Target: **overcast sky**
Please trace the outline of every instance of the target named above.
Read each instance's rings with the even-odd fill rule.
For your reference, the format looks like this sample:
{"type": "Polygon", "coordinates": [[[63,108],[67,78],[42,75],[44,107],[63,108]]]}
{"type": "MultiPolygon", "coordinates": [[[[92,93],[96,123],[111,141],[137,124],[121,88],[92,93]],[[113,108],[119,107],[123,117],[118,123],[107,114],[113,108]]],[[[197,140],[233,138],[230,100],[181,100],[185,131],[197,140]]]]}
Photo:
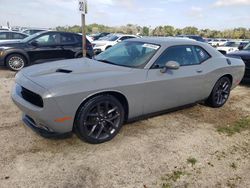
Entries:
{"type": "MultiPolygon", "coordinates": [[[[199,28],[224,29],[238,27],[245,27],[250,28],[250,0],[88,0],[89,8],[89,13],[86,18],[87,24],[96,23],[112,26],[116,26],[125,25],[129,23],[154,27],[158,25],[172,25],[176,27],[182,28],[186,26],[195,26],[199,28]]],[[[11,25],[37,27],[43,27],[47,28],[51,27],[80,24],[80,15],[77,10],[78,0],[0,0],[0,25],[6,25],[7,21],[9,21],[11,25]]]]}

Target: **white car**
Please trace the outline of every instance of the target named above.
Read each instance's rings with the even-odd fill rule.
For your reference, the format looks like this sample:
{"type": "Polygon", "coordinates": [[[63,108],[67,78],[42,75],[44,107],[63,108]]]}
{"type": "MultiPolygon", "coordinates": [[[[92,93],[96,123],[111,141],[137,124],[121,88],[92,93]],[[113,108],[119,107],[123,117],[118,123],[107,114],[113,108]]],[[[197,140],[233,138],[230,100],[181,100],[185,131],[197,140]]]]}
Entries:
{"type": "Polygon", "coordinates": [[[228,41],[227,39],[213,39],[212,41],[208,42],[211,46],[216,47],[225,45],[228,41]]]}
{"type": "Polygon", "coordinates": [[[10,31],[2,31],[1,29],[0,34],[0,43],[12,42],[16,42],[21,40],[27,37],[29,36],[23,33],[16,32],[10,31]]]}
{"type": "Polygon", "coordinates": [[[127,39],[136,38],[138,38],[139,37],[135,35],[119,34],[109,34],[111,35],[107,35],[107,36],[100,39],[92,42],[93,47],[95,54],[98,54],[113,46],[118,43],[127,39]]]}
{"type": "Polygon", "coordinates": [[[250,42],[246,41],[229,41],[223,46],[217,47],[217,50],[221,52],[223,54],[229,54],[227,53],[238,51],[240,49],[242,49],[250,42]]]}

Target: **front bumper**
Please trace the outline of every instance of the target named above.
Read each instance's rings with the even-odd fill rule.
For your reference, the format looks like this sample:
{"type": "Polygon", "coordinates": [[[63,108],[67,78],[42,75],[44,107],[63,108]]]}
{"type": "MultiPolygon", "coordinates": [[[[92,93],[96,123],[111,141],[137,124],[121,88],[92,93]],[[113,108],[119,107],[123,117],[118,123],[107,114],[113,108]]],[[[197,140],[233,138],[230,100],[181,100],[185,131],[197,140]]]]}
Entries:
{"type": "Polygon", "coordinates": [[[72,132],[74,121],[74,117],[68,118],[67,120],[63,121],[55,121],[59,118],[62,118],[66,116],[62,110],[61,110],[57,104],[57,103],[54,98],[46,98],[42,97],[43,99],[44,105],[43,107],[39,107],[33,104],[25,99],[20,95],[19,91],[20,86],[21,86],[36,93],[41,95],[39,96],[45,96],[48,91],[28,79],[24,76],[19,74],[19,78],[17,78],[17,84],[15,84],[14,88],[13,88],[11,96],[13,101],[17,106],[25,115],[25,116],[31,118],[28,120],[33,120],[28,122],[26,117],[24,121],[26,125],[27,124],[31,127],[30,125],[37,127],[40,129],[46,130],[48,132],[52,135],[56,135],[64,133],[72,132]]]}
{"type": "Polygon", "coordinates": [[[39,127],[32,118],[26,115],[25,116],[24,114],[22,119],[25,124],[26,125],[30,128],[35,132],[43,137],[48,138],[63,138],[71,136],[71,132],[67,133],[57,133],[49,130],[46,126],[42,127],[39,127]]]}

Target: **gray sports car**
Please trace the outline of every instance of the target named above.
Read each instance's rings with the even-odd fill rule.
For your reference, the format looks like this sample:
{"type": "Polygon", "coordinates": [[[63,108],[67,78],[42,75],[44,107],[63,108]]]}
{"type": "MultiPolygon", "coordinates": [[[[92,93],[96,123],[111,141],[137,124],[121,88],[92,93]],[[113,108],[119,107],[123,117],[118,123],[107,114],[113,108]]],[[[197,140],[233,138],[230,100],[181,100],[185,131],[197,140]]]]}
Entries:
{"type": "Polygon", "coordinates": [[[123,123],[145,115],[149,115],[202,101],[212,107],[220,107],[224,105],[229,97],[230,91],[239,84],[244,74],[245,66],[241,59],[230,58],[226,57],[208,44],[186,39],[164,38],[141,38],[128,40],[120,43],[100,54],[93,60],[85,58],[60,61],[46,64],[32,66],[24,69],[16,75],[16,82],[12,94],[12,98],[15,103],[24,113],[23,117],[24,123],[45,137],[54,136],[74,131],[80,138],[90,143],[101,143],[110,140],[119,132],[123,123]]]}

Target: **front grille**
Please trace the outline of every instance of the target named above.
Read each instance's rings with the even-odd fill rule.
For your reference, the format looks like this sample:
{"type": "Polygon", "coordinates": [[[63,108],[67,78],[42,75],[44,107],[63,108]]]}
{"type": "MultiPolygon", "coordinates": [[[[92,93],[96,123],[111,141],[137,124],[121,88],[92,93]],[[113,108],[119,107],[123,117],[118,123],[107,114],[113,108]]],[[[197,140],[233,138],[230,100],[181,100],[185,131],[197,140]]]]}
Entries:
{"type": "Polygon", "coordinates": [[[21,87],[17,90],[19,90],[18,93],[23,99],[29,102],[34,105],[42,108],[43,106],[43,100],[41,96],[23,87],[21,87]]]}

